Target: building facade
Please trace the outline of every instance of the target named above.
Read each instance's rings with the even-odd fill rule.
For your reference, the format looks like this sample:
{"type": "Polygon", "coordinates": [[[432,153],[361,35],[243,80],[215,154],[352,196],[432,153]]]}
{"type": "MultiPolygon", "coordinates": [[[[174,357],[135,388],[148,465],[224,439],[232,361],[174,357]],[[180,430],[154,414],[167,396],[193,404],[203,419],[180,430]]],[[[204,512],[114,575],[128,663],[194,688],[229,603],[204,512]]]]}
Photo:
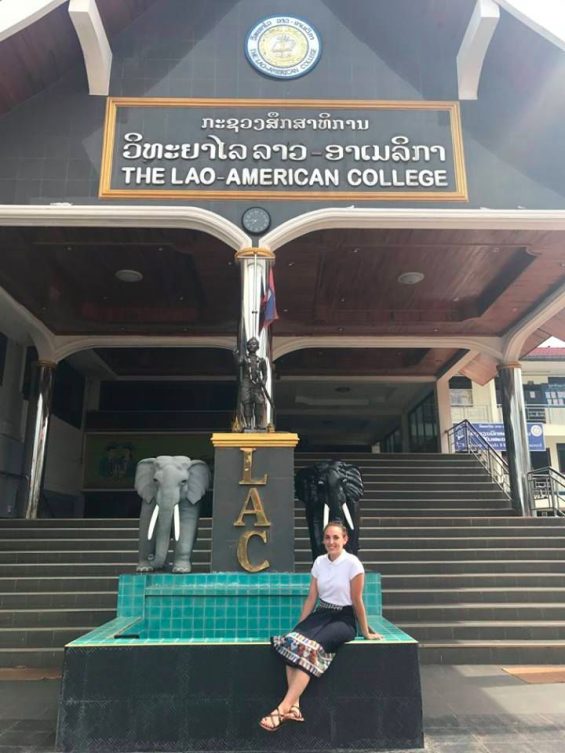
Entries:
{"type": "MultiPolygon", "coordinates": [[[[0,515],[36,515],[41,496],[55,514],[130,514],[132,467],[146,453],[186,451],[206,455],[210,430],[230,427],[236,396],[232,349],[255,335],[274,370],[269,376],[278,427],[299,432],[304,448],[367,448],[386,441],[403,450],[445,450],[452,415],[450,381],[456,374],[472,380],[474,392],[500,374],[502,415],[517,508],[526,509],[525,474],[529,465],[520,359],[550,335],[564,336],[565,272],[565,153],[562,149],[564,42],[546,19],[520,12],[511,0],[338,1],[256,0],[141,0],[116,3],[38,2],[31,8],[5,0],[0,11],[0,55],[4,82],[0,92],[0,296],[3,378],[0,387],[0,515]],[[275,285],[279,318],[265,325],[263,304],[275,285]],[[413,423],[409,441],[393,437],[399,419],[413,423]]],[[[489,417],[499,418],[489,387],[489,417]]]]}

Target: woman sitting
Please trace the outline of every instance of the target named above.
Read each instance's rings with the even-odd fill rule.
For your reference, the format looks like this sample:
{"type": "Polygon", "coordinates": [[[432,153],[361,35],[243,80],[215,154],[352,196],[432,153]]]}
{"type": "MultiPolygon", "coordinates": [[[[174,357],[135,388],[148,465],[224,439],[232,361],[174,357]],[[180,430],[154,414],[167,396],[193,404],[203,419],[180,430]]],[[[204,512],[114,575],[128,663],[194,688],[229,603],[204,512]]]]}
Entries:
{"type": "Polygon", "coordinates": [[[312,568],[309,592],[304,604],[299,622],[290,633],[271,638],[273,647],[286,664],[287,692],[276,708],[260,720],[260,726],[267,731],[274,732],[286,721],[304,722],[300,707],[300,698],[312,677],[320,677],[330,665],[338,648],[356,636],[356,619],[362,634],[368,641],[383,638],[369,627],[363,599],[364,567],[358,558],[344,549],[348,539],[346,529],[340,521],[332,521],[324,528],[323,539],[327,554],[317,557],[312,568]]]}

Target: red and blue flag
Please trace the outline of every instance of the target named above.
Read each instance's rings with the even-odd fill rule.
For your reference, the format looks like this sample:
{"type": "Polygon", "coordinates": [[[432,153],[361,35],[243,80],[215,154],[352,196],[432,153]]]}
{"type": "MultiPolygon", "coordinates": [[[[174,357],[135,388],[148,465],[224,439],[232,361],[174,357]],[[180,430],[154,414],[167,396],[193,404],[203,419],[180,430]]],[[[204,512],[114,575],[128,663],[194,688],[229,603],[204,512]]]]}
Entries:
{"type": "Polygon", "coordinates": [[[279,318],[276,306],[276,299],[274,277],[272,267],[269,272],[266,291],[264,290],[261,301],[260,316],[260,329],[267,328],[276,320],[279,318]]]}

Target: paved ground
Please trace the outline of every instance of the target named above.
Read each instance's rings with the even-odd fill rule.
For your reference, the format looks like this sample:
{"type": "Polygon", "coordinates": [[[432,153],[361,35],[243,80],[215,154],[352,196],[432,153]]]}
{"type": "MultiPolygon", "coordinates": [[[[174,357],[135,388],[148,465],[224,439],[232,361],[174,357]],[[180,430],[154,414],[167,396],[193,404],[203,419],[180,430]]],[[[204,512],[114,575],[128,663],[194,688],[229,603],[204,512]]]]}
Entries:
{"type": "MultiPolygon", "coordinates": [[[[427,753],[565,753],[565,684],[528,685],[493,666],[423,666],[422,672],[427,753]]],[[[41,753],[54,750],[54,729],[56,720],[59,682],[55,680],[30,681],[0,681],[0,753],[41,753]]]]}

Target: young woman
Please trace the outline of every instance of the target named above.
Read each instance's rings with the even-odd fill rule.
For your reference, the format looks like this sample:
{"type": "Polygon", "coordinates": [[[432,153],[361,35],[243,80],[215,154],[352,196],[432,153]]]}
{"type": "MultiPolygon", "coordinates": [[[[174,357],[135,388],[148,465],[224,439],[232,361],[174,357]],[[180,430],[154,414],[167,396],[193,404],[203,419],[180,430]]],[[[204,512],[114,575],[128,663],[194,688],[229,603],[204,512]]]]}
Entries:
{"type": "Polygon", "coordinates": [[[324,528],[324,543],[327,553],[318,557],[313,564],[309,592],[303,607],[299,622],[289,634],[272,637],[272,645],[285,663],[288,689],[284,697],[273,711],[262,718],[258,724],[268,732],[276,732],[285,721],[304,722],[300,707],[300,698],[312,677],[320,677],[329,666],[338,648],[344,643],[353,639],[356,634],[356,618],[362,635],[369,640],[381,639],[381,635],[372,631],[368,624],[363,598],[364,567],[356,556],[349,553],[344,548],[348,539],[346,529],[340,521],[332,521],[324,528]]]}

